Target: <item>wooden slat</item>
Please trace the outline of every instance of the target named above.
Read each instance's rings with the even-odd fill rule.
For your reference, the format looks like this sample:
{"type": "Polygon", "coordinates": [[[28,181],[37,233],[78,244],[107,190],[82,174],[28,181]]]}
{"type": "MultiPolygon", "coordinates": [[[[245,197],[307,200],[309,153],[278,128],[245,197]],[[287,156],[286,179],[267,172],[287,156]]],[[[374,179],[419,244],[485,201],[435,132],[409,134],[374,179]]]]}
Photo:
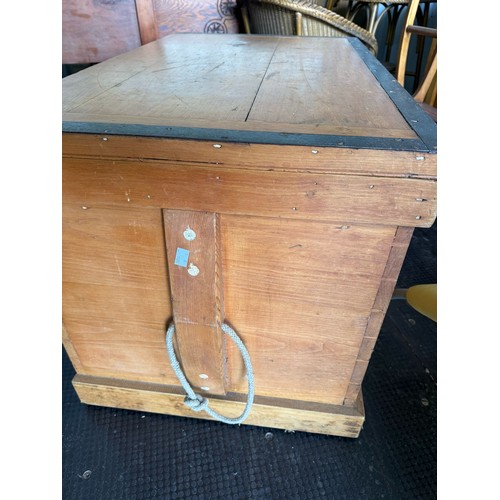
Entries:
{"type": "Polygon", "coordinates": [[[428,178],[435,179],[437,174],[437,156],[432,154],[377,150],[294,146],[285,146],[278,148],[274,145],[231,143],[217,143],[219,147],[215,147],[213,142],[201,141],[119,136],[105,136],[106,140],[101,135],[65,133],[62,140],[63,152],[64,156],[93,156],[138,159],[155,159],[220,165],[233,167],[237,166],[261,170],[270,169],[297,172],[306,172],[310,171],[327,173],[401,177],[428,178]]]}
{"type": "Polygon", "coordinates": [[[154,0],[135,0],[136,9],[141,41],[142,45],[152,42],[158,38],[157,22],[154,3],[154,0]]]}
{"type": "Polygon", "coordinates": [[[432,225],[436,214],[436,183],[419,179],[375,178],[360,176],[287,173],[270,171],[260,172],[222,168],[218,166],[205,166],[149,161],[140,162],[66,158],[63,167],[64,199],[66,203],[99,207],[127,206],[216,212],[230,214],[242,214],[300,219],[311,219],[352,223],[369,223],[426,227],[432,225]]]}
{"type": "Polygon", "coordinates": [[[373,306],[371,312],[367,325],[363,340],[359,350],[355,366],[350,378],[349,386],[346,392],[345,404],[352,404],[357,399],[366,370],[377,339],[399,275],[413,232],[413,228],[403,227],[399,227],[395,235],[394,240],[373,306]]]}
{"type": "Polygon", "coordinates": [[[214,394],[225,394],[224,348],[223,335],[220,327],[223,317],[222,280],[220,241],[218,230],[218,216],[213,213],[195,212],[172,210],[164,210],[163,213],[173,315],[175,326],[179,360],[182,365],[184,373],[192,386],[214,394]],[[180,252],[184,252],[185,258],[179,259],[180,252]]]}
{"type": "MultiPolygon", "coordinates": [[[[364,410],[361,395],[353,406],[338,405],[321,405],[275,398],[256,397],[249,417],[243,422],[244,424],[284,429],[291,431],[301,431],[354,438],[358,437],[364,421],[364,410]]],[[[204,419],[212,419],[204,412],[193,412],[183,404],[184,394],[174,387],[94,377],[76,375],[73,380],[73,384],[82,402],[87,404],[142,411],[204,419]]],[[[241,414],[245,403],[236,396],[229,396],[210,398],[210,406],[220,413],[229,417],[235,417],[241,414]]]]}

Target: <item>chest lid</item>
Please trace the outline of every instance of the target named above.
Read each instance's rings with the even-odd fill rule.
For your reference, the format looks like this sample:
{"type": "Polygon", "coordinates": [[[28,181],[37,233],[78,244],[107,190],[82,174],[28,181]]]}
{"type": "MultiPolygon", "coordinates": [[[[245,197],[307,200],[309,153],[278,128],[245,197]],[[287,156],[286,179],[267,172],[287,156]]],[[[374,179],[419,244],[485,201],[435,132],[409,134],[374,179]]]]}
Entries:
{"type": "Polygon", "coordinates": [[[63,79],[63,132],[72,132],[268,144],[423,152],[436,153],[436,126],[389,73],[356,38],[290,37],[232,35],[175,34],[103,62],[63,79]]]}

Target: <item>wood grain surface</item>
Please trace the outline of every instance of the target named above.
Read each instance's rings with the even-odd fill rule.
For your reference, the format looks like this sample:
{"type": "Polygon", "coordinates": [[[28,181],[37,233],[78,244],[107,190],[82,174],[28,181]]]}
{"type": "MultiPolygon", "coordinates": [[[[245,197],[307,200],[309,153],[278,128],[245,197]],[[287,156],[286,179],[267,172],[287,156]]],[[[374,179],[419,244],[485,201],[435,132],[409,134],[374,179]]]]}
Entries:
{"type": "Polygon", "coordinates": [[[215,33],[219,34],[234,33],[238,33],[239,29],[238,22],[235,15],[235,11],[236,0],[149,0],[153,4],[156,15],[158,28],[157,35],[157,39],[173,33],[215,33]]]}
{"type": "MultiPolygon", "coordinates": [[[[248,347],[253,363],[258,394],[307,401],[342,404],[343,400],[364,334],[394,236],[394,229],[390,227],[347,226],[310,221],[232,216],[221,216],[221,231],[223,242],[224,289],[226,318],[236,330],[248,347]]],[[[229,391],[243,392],[247,390],[243,363],[235,346],[228,342],[228,369],[230,381],[229,391]]]]}
{"type": "Polygon", "coordinates": [[[121,374],[126,378],[176,384],[177,380],[169,364],[165,346],[166,321],[172,314],[168,289],[168,280],[161,212],[157,210],[117,209],[110,210],[71,204],[63,204],[63,322],[82,367],[82,373],[98,375],[112,375],[121,374]]]}
{"type": "Polygon", "coordinates": [[[62,0],[62,64],[69,64],[97,63],[127,52],[141,46],[141,41],[138,26],[135,0],[62,0]]]}
{"type": "Polygon", "coordinates": [[[193,388],[213,394],[225,394],[225,362],[224,339],[221,327],[224,313],[223,308],[221,247],[219,229],[219,217],[213,213],[172,210],[164,210],[163,215],[173,317],[178,354],[185,375],[193,388]]]}
{"type": "Polygon", "coordinates": [[[155,159],[218,165],[232,167],[242,167],[259,170],[278,170],[296,172],[311,172],[341,174],[361,174],[379,177],[392,177],[419,178],[435,180],[437,175],[437,155],[402,151],[295,146],[290,145],[280,147],[270,144],[257,144],[203,141],[143,137],[65,133],[62,138],[63,156],[90,156],[137,159],[155,159]]]}
{"type": "Polygon", "coordinates": [[[344,404],[351,405],[356,401],[361,390],[361,386],[374,348],[394,290],[414,229],[406,227],[398,227],[394,237],[386,264],[375,300],[371,309],[364,336],[346,393],[344,404]]]}
{"type": "Polygon", "coordinates": [[[80,64],[101,62],[173,33],[238,33],[239,28],[234,9],[235,0],[115,0],[62,0],[62,34],[63,64],[80,64]]]}
{"type": "Polygon", "coordinates": [[[135,161],[65,158],[64,162],[63,177],[65,196],[80,204],[101,207],[121,206],[206,211],[218,213],[332,221],[346,223],[373,223],[377,224],[428,227],[432,225],[436,214],[436,183],[427,180],[344,175],[339,175],[234,169],[213,165],[202,165],[185,163],[150,161],[135,161]]]}
{"type": "MultiPolygon", "coordinates": [[[[241,143],[91,134],[63,134],[63,339],[78,373],[74,383],[83,402],[202,418],[182,406],[182,391],[168,361],[164,334],[168,321],[176,321],[176,347],[183,369],[198,392],[206,391],[221,412],[240,413],[248,387],[243,363],[238,349],[220,333],[221,321],[234,328],[248,349],[254,368],[256,404],[247,423],[357,437],[363,421],[361,386],[414,227],[431,227],[436,217],[436,155],[406,151],[241,143]],[[178,260],[178,250],[190,254],[178,260]]],[[[410,139],[416,135],[346,39],[209,36],[188,35],[168,37],[67,78],[63,86],[64,120],[199,127],[315,134],[320,133],[410,139]]]]}
{"type": "MultiPolygon", "coordinates": [[[[224,290],[224,318],[241,336],[250,352],[254,366],[258,395],[280,394],[290,399],[342,403],[392,245],[395,228],[272,218],[220,215],[221,248],[224,290]]],[[[164,343],[165,322],[174,315],[167,284],[169,267],[166,263],[161,211],[149,208],[100,208],[90,203],[83,205],[67,191],[64,201],[64,321],[85,373],[96,375],[116,373],[124,378],[176,384],[168,364],[164,343]]],[[[246,392],[246,384],[239,352],[228,342],[228,374],[231,390],[246,392]]],[[[214,323],[207,322],[203,307],[197,312],[189,306],[193,298],[180,294],[179,312],[181,321],[208,325],[207,335],[214,333],[214,323]]],[[[195,342],[189,346],[185,360],[188,371],[190,361],[194,366],[193,380],[206,371],[216,381],[221,372],[212,373],[195,342]]],[[[215,280],[209,280],[204,294],[217,303],[215,280]]],[[[222,353],[217,334],[212,337],[212,344],[215,360],[222,353]]],[[[177,212],[172,211],[164,224],[170,228],[177,212]]],[[[176,249],[176,244],[167,233],[167,244],[176,249]]],[[[204,334],[202,330],[195,333],[198,341],[204,334]]],[[[179,289],[174,280],[173,293],[179,289]]]]}
{"type": "Polygon", "coordinates": [[[63,84],[64,119],[68,121],[95,121],[183,126],[212,127],[252,130],[268,130],[303,133],[318,133],[399,138],[416,138],[415,134],[386,93],[346,39],[322,37],[294,37],[284,38],[257,36],[247,37],[243,35],[221,36],[204,36],[193,34],[180,34],[166,37],[130,53],[86,70],[63,84]]]}
{"type": "MultiPolygon", "coordinates": [[[[256,397],[251,413],[244,424],[283,429],[290,431],[302,431],[355,438],[359,435],[366,416],[361,395],[354,406],[314,404],[277,398],[256,397]]],[[[204,412],[193,412],[183,404],[184,394],[176,387],[127,381],[116,379],[84,376],[77,374],[73,380],[73,384],[82,402],[92,405],[96,405],[204,419],[212,419],[204,412]]],[[[220,398],[214,397],[210,398],[210,404],[216,411],[229,417],[240,415],[245,403],[235,395],[220,398]]]]}
{"type": "Polygon", "coordinates": [[[302,44],[301,38],[291,38],[278,44],[254,103],[248,117],[249,122],[278,124],[285,125],[301,125],[303,130],[307,124],[311,130],[323,131],[327,125],[346,129],[345,135],[366,135],[388,137],[401,137],[414,138],[415,135],[384,91],[376,82],[375,78],[362,60],[356,56],[355,50],[346,39],[335,39],[335,43],[330,45],[327,38],[318,37],[310,44],[302,44]],[[292,51],[295,55],[294,59],[289,58],[292,51]]]}
{"type": "Polygon", "coordinates": [[[159,38],[158,33],[158,21],[153,0],[135,0],[137,14],[137,18],[140,34],[141,44],[144,45],[153,41],[159,38]]]}

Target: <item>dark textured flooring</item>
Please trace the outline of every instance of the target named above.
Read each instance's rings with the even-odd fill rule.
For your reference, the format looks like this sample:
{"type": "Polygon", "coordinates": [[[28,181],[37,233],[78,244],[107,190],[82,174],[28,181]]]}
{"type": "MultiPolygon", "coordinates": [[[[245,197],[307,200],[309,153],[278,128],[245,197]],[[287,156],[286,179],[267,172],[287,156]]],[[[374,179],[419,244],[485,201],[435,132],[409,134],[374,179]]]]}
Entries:
{"type": "MultiPolygon", "coordinates": [[[[219,499],[423,499],[437,498],[437,374],[436,323],[415,311],[403,300],[393,300],[386,317],[363,384],[366,420],[359,439],[352,439],[248,426],[229,426],[217,422],[90,406],[80,403],[70,383],[75,372],[63,350],[62,463],[62,491],[64,500],[219,499]]],[[[436,282],[436,224],[430,229],[416,229],[398,281],[398,287],[405,288],[415,284],[436,282]]]]}

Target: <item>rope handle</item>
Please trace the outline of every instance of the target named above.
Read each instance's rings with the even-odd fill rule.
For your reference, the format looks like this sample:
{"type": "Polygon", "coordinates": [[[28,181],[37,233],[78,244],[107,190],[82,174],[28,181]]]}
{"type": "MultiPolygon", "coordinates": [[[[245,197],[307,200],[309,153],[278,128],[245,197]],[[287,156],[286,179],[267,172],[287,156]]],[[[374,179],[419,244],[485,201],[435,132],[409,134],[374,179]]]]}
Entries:
{"type": "Polygon", "coordinates": [[[254,400],[254,380],[253,371],[249,354],[245,346],[242,341],[233,329],[223,322],[220,327],[224,333],[233,340],[240,351],[246,368],[248,387],[248,394],[246,406],[241,416],[234,418],[229,418],[219,414],[210,408],[208,399],[204,398],[200,395],[195,393],[187,380],[177,359],[173,344],[173,337],[175,333],[175,326],[173,321],[169,326],[166,332],[166,345],[170,363],[177,377],[187,394],[184,400],[184,404],[196,412],[204,411],[215,419],[227,424],[240,424],[248,417],[254,400]]]}

